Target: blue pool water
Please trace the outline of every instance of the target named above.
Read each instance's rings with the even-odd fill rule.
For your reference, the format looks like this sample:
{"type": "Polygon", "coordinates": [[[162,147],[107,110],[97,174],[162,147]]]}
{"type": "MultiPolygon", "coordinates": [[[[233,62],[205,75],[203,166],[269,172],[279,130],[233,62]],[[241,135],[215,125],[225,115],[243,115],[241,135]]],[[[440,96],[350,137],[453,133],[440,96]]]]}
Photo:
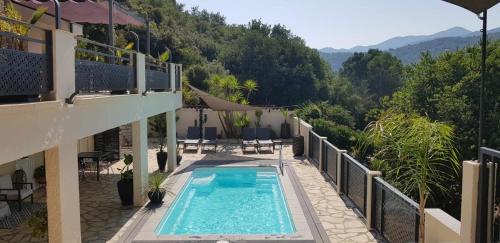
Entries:
{"type": "Polygon", "coordinates": [[[198,168],[193,171],[192,175],[168,212],[156,229],[156,233],[160,235],[197,235],[220,234],[232,235],[237,234],[291,234],[295,231],[283,193],[276,169],[272,167],[225,167],[223,168],[198,168]]]}

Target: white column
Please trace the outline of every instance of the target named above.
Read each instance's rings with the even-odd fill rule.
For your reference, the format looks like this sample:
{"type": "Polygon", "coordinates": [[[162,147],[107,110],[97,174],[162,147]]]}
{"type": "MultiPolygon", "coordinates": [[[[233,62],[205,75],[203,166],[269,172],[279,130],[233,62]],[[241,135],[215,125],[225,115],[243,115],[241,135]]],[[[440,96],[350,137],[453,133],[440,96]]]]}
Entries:
{"type": "Polygon", "coordinates": [[[372,213],[373,199],[372,201],[373,195],[373,183],[374,177],[380,176],[383,174],[379,171],[369,171],[367,175],[367,189],[366,209],[366,224],[368,229],[372,228],[371,223],[372,225],[372,213]]]}
{"type": "Polygon", "coordinates": [[[54,92],[51,96],[52,99],[63,101],[71,96],[75,91],[75,54],[76,40],[72,33],[62,30],[55,29],[52,34],[53,42],[52,46],[53,50],[53,82],[54,92]]]}
{"type": "Polygon", "coordinates": [[[77,140],[61,144],[57,147],[50,149],[45,152],[46,180],[48,219],[48,232],[49,242],[81,242],[80,211],[79,188],[77,152],[78,141],[77,140]]]}
{"type": "Polygon", "coordinates": [[[478,189],[480,164],[475,161],[464,161],[463,164],[462,190],[461,213],[461,222],[460,233],[462,242],[476,242],[475,234],[476,230],[477,212],[478,189]]]}
{"type": "Polygon", "coordinates": [[[167,131],[167,146],[168,158],[167,171],[174,171],[177,165],[177,154],[176,133],[176,118],[175,109],[174,111],[170,111],[166,113],[167,131]]]}
{"type": "Polygon", "coordinates": [[[145,55],[141,53],[135,53],[136,71],[137,89],[137,93],[141,94],[146,91],[146,82],[145,59],[145,55]]]}
{"type": "Polygon", "coordinates": [[[132,122],[132,136],[133,158],[134,158],[133,165],[134,203],[135,206],[142,206],[145,201],[146,195],[146,190],[148,186],[148,158],[147,135],[147,118],[132,122]]]}

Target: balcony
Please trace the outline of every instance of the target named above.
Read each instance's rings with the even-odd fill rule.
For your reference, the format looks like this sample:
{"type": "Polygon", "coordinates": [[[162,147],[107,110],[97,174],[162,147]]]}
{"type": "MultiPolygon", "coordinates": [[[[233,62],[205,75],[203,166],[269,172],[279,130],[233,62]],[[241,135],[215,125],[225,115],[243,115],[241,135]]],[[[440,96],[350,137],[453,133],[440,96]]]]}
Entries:
{"type": "Polygon", "coordinates": [[[180,64],[166,63],[160,63],[148,57],[146,61],[144,55],[130,50],[126,50],[76,36],[69,39],[55,38],[52,30],[43,29],[21,21],[0,17],[0,20],[16,28],[26,30],[22,33],[8,32],[0,32],[0,104],[58,100],[55,96],[55,81],[58,77],[63,82],[71,82],[71,76],[74,75],[74,92],[72,96],[83,94],[104,94],[108,95],[123,94],[134,94],[139,92],[139,80],[145,80],[145,89],[140,93],[151,92],[169,92],[181,90],[181,82],[182,68],[180,64]],[[74,52],[72,60],[55,60],[56,52],[62,50],[74,52]],[[71,74],[56,65],[63,65],[67,63],[74,63],[74,69],[71,74]]]}

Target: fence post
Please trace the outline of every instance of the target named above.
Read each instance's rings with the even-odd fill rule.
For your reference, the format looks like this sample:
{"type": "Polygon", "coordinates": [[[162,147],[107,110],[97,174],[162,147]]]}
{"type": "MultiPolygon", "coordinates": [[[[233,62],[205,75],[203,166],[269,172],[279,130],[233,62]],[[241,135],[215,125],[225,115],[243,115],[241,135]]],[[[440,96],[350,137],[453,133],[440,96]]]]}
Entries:
{"type": "Polygon", "coordinates": [[[141,53],[136,53],[135,52],[134,57],[135,75],[137,93],[141,94],[146,91],[146,70],[145,55],[141,53]]]}
{"type": "Polygon", "coordinates": [[[373,199],[372,201],[373,195],[373,183],[374,177],[380,176],[383,174],[379,171],[369,171],[367,175],[367,186],[366,191],[367,195],[366,202],[366,224],[368,229],[371,229],[372,221],[372,215],[373,199]]]}
{"type": "Polygon", "coordinates": [[[480,164],[475,161],[464,161],[463,164],[462,190],[461,213],[461,227],[460,231],[461,237],[462,242],[469,242],[473,243],[476,242],[476,238],[475,234],[476,232],[477,210],[478,190],[479,176],[479,172],[480,164]]]}
{"type": "Polygon", "coordinates": [[[176,76],[175,65],[174,63],[170,63],[168,64],[169,68],[170,72],[169,71],[170,79],[170,83],[171,91],[174,92],[176,91],[176,76]]]}
{"type": "Polygon", "coordinates": [[[318,163],[319,165],[319,171],[322,172],[323,170],[323,144],[326,139],[327,141],[327,137],[320,137],[319,140],[319,156],[318,160],[319,159],[318,163]]]}
{"type": "Polygon", "coordinates": [[[53,30],[52,35],[52,43],[46,43],[52,45],[52,56],[53,64],[52,62],[53,78],[53,86],[54,90],[51,98],[55,100],[59,100],[63,101],[75,92],[75,55],[76,39],[72,33],[62,30],[53,30]]]}
{"type": "Polygon", "coordinates": [[[347,150],[338,150],[337,157],[337,193],[340,195],[342,191],[341,191],[343,179],[342,176],[342,155],[343,153],[347,153],[347,150]]]}
{"type": "Polygon", "coordinates": [[[304,155],[308,158],[310,158],[310,153],[309,149],[310,145],[310,139],[309,134],[312,129],[312,126],[304,121],[302,119],[300,124],[301,128],[301,134],[304,138],[304,155]]]}

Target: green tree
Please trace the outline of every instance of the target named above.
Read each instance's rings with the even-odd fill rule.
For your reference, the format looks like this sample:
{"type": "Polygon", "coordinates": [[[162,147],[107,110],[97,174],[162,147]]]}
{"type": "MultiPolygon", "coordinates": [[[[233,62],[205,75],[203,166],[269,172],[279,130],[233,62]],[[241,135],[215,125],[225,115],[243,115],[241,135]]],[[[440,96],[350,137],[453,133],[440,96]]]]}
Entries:
{"type": "MultiPolygon", "coordinates": [[[[416,199],[419,203],[419,210],[421,216],[425,215],[424,210],[430,197],[449,192],[449,184],[458,178],[458,172],[460,166],[454,142],[454,131],[452,127],[443,123],[430,121],[428,118],[388,111],[382,115],[378,121],[370,123],[366,129],[366,140],[374,149],[372,156],[372,168],[382,171],[384,178],[408,195],[416,199]]],[[[420,217],[419,230],[420,241],[424,241],[424,217],[420,217]]]]}

